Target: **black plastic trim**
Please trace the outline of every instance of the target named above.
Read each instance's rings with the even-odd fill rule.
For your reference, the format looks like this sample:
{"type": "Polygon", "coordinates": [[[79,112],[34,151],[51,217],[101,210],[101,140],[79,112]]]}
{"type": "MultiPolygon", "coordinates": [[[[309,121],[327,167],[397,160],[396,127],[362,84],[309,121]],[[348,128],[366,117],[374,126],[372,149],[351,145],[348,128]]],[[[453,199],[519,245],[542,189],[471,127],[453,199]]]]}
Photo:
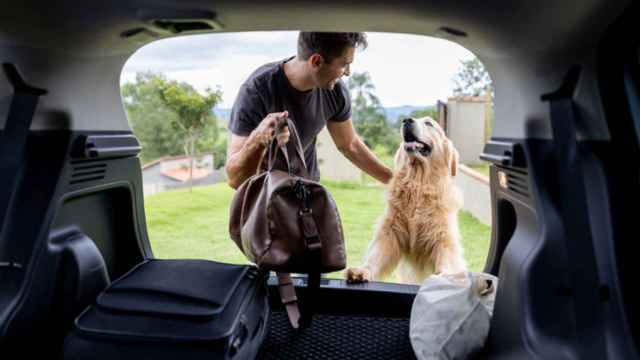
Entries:
{"type": "Polygon", "coordinates": [[[122,134],[118,135],[90,135],[84,138],[82,148],[82,157],[92,159],[101,159],[136,156],[140,153],[141,147],[136,137],[130,134],[122,134]]]}
{"type": "Polygon", "coordinates": [[[480,155],[480,159],[493,163],[497,165],[519,167],[523,168],[527,167],[523,149],[519,144],[515,143],[494,140],[490,140],[485,146],[482,153],[480,155]]]}

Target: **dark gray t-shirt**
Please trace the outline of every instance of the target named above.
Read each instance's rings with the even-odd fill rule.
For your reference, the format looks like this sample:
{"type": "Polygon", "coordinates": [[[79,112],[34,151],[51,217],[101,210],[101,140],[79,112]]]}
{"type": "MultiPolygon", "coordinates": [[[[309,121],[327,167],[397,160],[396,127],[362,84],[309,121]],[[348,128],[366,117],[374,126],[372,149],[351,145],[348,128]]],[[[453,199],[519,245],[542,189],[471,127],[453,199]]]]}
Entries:
{"type": "Polygon", "coordinates": [[[263,65],[251,74],[241,87],[233,105],[229,125],[229,129],[235,134],[241,136],[248,136],[269,113],[288,110],[290,119],[295,123],[300,137],[310,177],[315,180],[319,180],[320,174],[318,168],[316,153],[316,136],[325,126],[328,121],[345,121],[351,117],[351,102],[349,92],[345,85],[341,80],[336,83],[333,90],[328,90],[316,88],[312,90],[304,92],[299,91],[291,86],[284,72],[284,63],[292,59],[293,57],[284,60],[263,65]]]}

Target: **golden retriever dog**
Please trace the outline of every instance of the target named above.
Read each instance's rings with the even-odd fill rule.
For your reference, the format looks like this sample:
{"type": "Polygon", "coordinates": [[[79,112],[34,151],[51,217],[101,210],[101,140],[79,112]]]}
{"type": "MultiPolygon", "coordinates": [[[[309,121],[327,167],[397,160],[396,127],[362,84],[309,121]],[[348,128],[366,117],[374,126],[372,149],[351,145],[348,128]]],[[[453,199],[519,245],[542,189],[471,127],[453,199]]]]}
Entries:
{"type": "Polygon", "coordinates": [[[398,268],[397,274],[402,282],[418,284],[431,274],[438,273],[454,273],[466,270],[458,225],[458,212],[462,205],[462,193],[453,183],[452,177],[456,175],[458,153],[437,122],[429,117],[416,119],[410,118],[403,120],[402,133],[403,142],[396,153],[394,161],[394,175],[389,185],[388,202],[385,213],[378,225],[373,240],[369,246],[364,264],[360,267],[347,269],[345,274],[348,282],[358,282],[382,280],[398,268]]]}

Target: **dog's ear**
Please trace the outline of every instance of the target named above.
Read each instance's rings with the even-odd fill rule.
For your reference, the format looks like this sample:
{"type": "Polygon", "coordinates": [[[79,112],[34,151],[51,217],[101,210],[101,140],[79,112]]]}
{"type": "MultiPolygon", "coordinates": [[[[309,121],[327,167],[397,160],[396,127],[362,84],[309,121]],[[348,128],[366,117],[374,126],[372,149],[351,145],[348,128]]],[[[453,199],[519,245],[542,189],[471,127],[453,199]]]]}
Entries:
{"type": "Polygon", "coordinates": [[[459,154],[458,152],[453,145],[453,143],[449,140],[447,140],[447,145],[449,149],[449,159],[448,159],[451,175],[453,177],[455,177],[457,173],[457,167],[459,159],[459,154]]]}

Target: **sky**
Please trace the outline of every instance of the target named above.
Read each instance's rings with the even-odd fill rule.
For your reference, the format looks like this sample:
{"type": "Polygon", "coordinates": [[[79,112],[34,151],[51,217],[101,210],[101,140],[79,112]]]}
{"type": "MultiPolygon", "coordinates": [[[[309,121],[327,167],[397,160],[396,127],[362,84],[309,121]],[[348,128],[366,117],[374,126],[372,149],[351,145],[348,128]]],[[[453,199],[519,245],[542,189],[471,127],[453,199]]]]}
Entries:
{"type": "MultiPolygon", "coordinates": [[[[136,72],[151,71],[164,73],[168,78],[189,83],[200,91],[208,87],[222,89],[224,101],[216,107],[231,108],[240,86],[255,69],[266,63],[283,59],[296,54],[297,32],[270,32],[219,33],[187,36],[160,40],[140,48],[127,62],[121,75],[121,83],[134,81],[136,72]]],[[[462,60],[472,59],[474,55],[463,47],[447,40],[416,35],[381,33],[367,33],[369,46],[364,50],[357,50],[351,72],[368,72],[376,88],[375,92],[384,107],[407,106],[429,106],[452,95],[454,84],[452,80],[462,60]]]]}

